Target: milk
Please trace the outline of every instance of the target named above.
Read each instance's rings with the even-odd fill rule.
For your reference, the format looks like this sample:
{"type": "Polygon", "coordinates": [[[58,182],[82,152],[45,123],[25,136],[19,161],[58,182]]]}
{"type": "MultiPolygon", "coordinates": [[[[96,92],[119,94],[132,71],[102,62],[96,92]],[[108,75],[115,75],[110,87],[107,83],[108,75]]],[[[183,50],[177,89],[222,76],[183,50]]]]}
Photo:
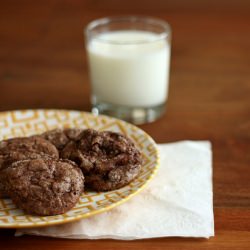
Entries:
{"type": "Polygon", "coordinates": [[[168,90],[169,67],[170,59],[170,44],[164,39],[159,39],[159,35],[155,33],[143,31],[135,31],[130,30],[126,31],[119,31],[109,32],[98,35],[90,41],[87,48],[90,67],[90,74],[92,85],[92,91],[96,102],[101,102],[132,107],[150,107],[162,104],[166,101],[168,90]]]}

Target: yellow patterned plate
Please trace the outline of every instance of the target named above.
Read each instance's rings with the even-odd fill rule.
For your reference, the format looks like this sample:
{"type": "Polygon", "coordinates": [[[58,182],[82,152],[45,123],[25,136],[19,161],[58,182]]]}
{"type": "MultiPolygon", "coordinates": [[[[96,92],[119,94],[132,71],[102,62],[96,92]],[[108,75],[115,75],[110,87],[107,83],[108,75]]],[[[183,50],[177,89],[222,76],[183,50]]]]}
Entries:
{"type": "Polygon", "coordinates": [[[62,215],[52,216],[36,216],[28,215],[14,205],[10,199],[0,199],[0,228],[18,228],[44,226],[59,224],[77,220],[91,216],[108,210],[124,202],[142,190],[155,173],[159,163],[158,153],[156,145],[152,138],[139,128],[120,120],[105,116],[95,116],[89,113],[75,111],[57,110],[26,110],[24,111],[17,111],[0,113],[0,140],[20,136],[26,136],[43,132],[47,130],[59,127],[68,127],[91,128],[99,130],[109,130],[122,133],[126,135],[133,140],[138,147],[142,151],[145,163],[143,169],[138,177],[128,185],[115,191],[105,192],[85,192],[81,197],[77,205],[68,212],[62,215]]]}

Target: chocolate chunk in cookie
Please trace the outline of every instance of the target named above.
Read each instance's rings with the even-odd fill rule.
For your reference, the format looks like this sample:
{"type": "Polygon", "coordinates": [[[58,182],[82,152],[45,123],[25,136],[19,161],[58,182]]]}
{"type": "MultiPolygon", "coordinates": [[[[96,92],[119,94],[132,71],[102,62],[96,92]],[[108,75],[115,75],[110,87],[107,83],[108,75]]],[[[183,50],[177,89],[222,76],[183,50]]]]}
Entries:
{"type": "Polygon", "coordinates": [[[76,162],[83,172],[85,179],[85,187],[98,191],[104,191],[113,190],[124,186],[134,179],[139,174],[142,163],[142,156],[139,150],[137,149],[132,141],[124,135],[118,133],[107,131],[99,132],[92,129],[87,129],[81,133],[77,141],[72,141],[67,144],[61,153],[62,158],[69,159],[76,162]]]}
{"type": "Polygon", "coordinates": [[[55,215],[64,213],[74,207],[78,200],[83,190],[84,182],[84,178],[82,172],[74,163],[67,160],[58,160],[50,158],[44,159],[38,159],[17,161],[8,168],[2,170],[2,175],[5,179],[6,190],[8,190],[8,194],[16,205],[28,213],[38,215],[55,215]]]}

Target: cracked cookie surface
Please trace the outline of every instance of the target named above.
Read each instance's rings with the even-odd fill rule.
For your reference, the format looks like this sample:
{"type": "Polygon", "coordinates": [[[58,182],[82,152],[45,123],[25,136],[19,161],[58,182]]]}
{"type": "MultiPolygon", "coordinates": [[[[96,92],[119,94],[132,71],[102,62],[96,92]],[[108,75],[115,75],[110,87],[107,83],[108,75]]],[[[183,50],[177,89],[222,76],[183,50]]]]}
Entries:
{"type": "Polygon", "coordinates": [[[63,149],[68,142],[77,140],[77,139],[81,133],[82,133],[83,129],[75,128],[68,128],[66,129],[55,129],[47,131],[40,135],[43,138],[51,142],[59,151],[63,149]]]}
{"type": "MultiPolygon", "coordinates": [[[[45,158],[50,157],[58,159],[59,155],[58,151],[55,146],[48,141],[42,138],[34,136],[36,137],[24,137],[14,138],[6,140],[0,141],[0,176],[1,178],[1,170],[9,167],[13,162],[21,160],[30,159],[45,158]]],[[[6,198],[7,196],[4,185],[4,182],[0,179],[0,198],[6,198]]]]}
{"type": "Polygon", "coordinates": [[[24,160],[15,162],[8,168],[2,170],[2,175],[5,179],[5,184],[8,190],[8,194],[16,205],[28,213],[32,214],[45,216],[46,215],[55,215],[64,213],[74,207],[78,200],[83,190],[84,184],[84,178],[82,172],[74,163],[67,160],[58,160],[50,158],[46,159],[40,159],[24,160]]]}
{"type": "Polygon", "coordinates": [[[61,157],[76,162],[81,169],[85,177],[85,186],[90,189],[97,191],[104,191],[113,190],[125,186],[135,178],[139,174],[142,163],[142,155],[131,140],[125,136],[121,134],[109,131],[100,132],[92,129],[88,129],[83,131],[77,141],[72,141],[67,144],[61,153],[61,157]]]}

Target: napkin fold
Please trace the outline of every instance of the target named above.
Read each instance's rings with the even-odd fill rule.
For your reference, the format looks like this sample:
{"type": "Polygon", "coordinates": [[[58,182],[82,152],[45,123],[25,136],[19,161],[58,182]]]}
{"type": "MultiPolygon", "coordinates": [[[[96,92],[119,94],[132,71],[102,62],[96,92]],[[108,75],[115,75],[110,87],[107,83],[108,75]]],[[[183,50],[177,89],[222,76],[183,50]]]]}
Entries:
{"type": "Polygon", "coordinates": [[[159,145],[161,163],[158,172],[154,178],[143,191],[125,203],[107,212],[74,222],[56,226],[28,229],[21,229],[16,232],[16,236],[26,234],[64,238],[85,239],[95,239],[108,238],[126,240],[172,236],[191,237],[203,237],[208,238],[214,235],[214,227],[212,181],[212,161],[211,144],[207,141],[183,141],[178,143],[160,144],[159,145]]]}

